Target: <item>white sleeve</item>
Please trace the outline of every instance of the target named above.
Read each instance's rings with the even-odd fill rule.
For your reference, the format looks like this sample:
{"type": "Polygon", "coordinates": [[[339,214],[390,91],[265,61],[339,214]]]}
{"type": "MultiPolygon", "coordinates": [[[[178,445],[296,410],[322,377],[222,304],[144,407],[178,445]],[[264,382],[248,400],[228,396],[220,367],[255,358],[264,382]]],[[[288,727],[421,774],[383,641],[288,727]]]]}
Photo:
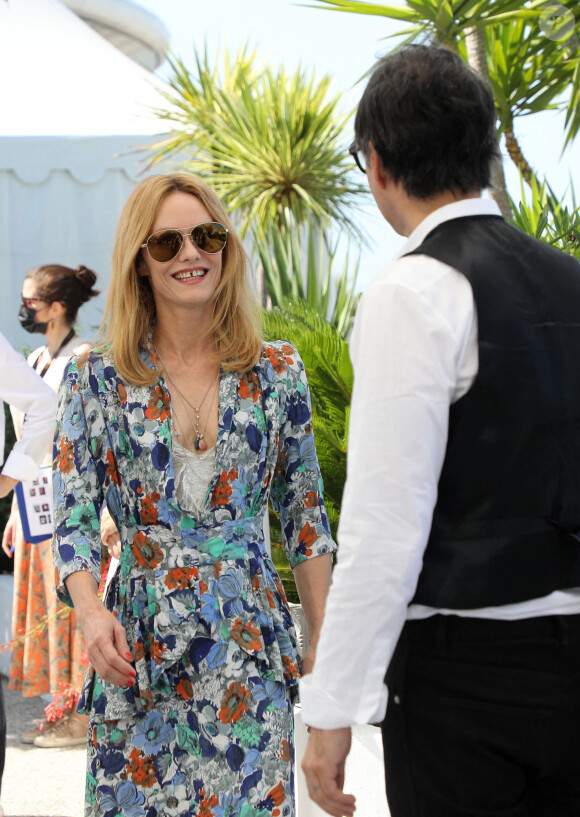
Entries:
{"type": "Polygon", "coordinates": [[[33,479],[36,475],[40,464],[53,438],[56,414],[57,396],[32,369],[23,357],[13,349],[4,336],[0,332],[0,399],[22,410],[26,415],[21,438],[14,446],[7,458],[2,470],[3,474],[17,480],[33,479]]]}
{"type": "Polygon", "coordinates": [[[388,697],[384,677],[406,617],[408,606],[414,594],[429,533],[447,441],[449,406],[458,396],[458,386],[464,379],[465,346],[478,343],[473,333],[474,311],[471,287],[460,273],[433,260],[416,257],[394,263],[399,274],[384,277],[363,295],[357,314],[351,349],[355,377],[349,429],[348,466],[338,538],[338,562],[334,571],[313,673],[301,680],[302,715],[306,723],[322,730],[383,720],[388,697]],[[413,271],[431,272],[427,286],[413,286],[413,271]],[[400,272],[409,273],[409,284],[400,272]]]}

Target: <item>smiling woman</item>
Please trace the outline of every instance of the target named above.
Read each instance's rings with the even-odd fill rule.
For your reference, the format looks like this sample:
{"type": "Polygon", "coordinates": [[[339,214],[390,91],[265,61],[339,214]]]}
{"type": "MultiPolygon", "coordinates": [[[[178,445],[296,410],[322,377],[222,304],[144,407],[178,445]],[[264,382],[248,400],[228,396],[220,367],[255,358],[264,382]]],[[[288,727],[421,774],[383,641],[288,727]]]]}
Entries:
{"type": "Polygon", "coordinates": [[[60,573],[59,592],[63,600],[74,605],[83,627],[94,672],[87,680],[81,706],[91,717],[85,814],[95,816],[121,811],[134,817],[220,813],[292,817],[294,810],[292,701],[300,674],[294,629],[281,582],[264,545],[263,521],[269,498],[280,514],[285,544],[312,635],[312,646],[302,660],[305,672],[311,668],[329,581],[333,544],[320,489],[320,472],[313,443],[309,394],[303,364],[295,348],[283,341],[261,342],[244,251],[221,203],[206,185],[185,174],[147,178],[135,189],[120,217],[101,350],[70,365],[60,392],[57,449],[72,454],[55,465],[55,557],[60,573]],[[99,517],[105,501],[120,537],[120,567],[110,582],[104,606],[97,597],[97,579],[101,548],[99,517]]]}

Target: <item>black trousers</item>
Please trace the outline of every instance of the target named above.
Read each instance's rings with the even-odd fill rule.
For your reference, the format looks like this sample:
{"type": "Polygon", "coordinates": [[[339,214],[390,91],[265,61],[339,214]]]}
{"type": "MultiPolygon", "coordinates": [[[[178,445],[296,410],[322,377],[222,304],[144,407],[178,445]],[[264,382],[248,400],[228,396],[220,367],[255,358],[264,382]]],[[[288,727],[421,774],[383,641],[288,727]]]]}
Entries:
{"type": "Polygon", "coordinates": [[[580,817],[580,615],[546,617],[508,622],[441,616],[406,623],[388,672],[389,702],[382,728],[385,760],[387,797],[392,817],[580,817]]]}

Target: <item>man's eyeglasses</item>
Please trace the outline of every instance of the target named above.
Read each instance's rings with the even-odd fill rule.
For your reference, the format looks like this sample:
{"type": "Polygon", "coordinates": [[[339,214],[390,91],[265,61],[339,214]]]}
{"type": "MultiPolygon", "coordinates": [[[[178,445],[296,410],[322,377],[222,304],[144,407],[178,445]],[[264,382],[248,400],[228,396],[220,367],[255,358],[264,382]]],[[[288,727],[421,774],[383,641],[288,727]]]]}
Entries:
{"type": "Polygon", "coordinates": [[[195,226],[188,230],[182,231],[178,229],[166,229],[153,233],[141,247],[147,249],[148,253],[153,260],[160,263],[167,263],[174,259],[182,249],[185,236],[189,236],[192,243],[200,250],[209,254],[216,254],[226,247],[228,230],[222,224],[215,222],[207,222],[195,226]]]}
{"type": "Polygon", "coordinates": [[[354,141],[349,148],[349,152],[353,158],[357,166],[362,172],[366,174],[366,165],[363,153],[360,150],[354,141]]]}

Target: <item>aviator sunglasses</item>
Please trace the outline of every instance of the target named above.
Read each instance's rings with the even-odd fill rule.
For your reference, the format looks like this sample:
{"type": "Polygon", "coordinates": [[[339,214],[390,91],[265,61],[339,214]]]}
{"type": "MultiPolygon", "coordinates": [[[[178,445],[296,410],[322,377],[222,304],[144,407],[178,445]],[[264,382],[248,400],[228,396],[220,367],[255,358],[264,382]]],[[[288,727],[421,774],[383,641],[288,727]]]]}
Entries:
{"type": "Polygon", "coordinates": [[[199,250],[209,254],[216,254],[226,247],[228,230],[221,224],[216,222],[206,222],[195,226],[189,230],[169,229],[161,230],[153,233],[141,247],[146,248],[150,257],[155,261],[161,263],[166,263],[174,259],[182,249],[186,234],[199,250]]]}

